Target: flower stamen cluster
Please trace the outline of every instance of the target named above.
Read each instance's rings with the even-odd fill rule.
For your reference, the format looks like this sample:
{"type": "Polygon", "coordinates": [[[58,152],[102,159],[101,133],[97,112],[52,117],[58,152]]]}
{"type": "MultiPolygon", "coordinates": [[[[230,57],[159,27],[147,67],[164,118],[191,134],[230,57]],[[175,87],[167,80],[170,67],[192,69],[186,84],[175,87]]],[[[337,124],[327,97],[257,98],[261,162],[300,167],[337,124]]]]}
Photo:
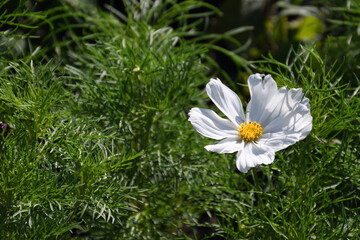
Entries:
{"type": "Polygon", "coordinates": [[[261,125],[255,121],[254,122],[250,121],[249,123],[241,123],[241,124],[237,129],[239,133],[240,138],[247,142],[252,142],[258,139],[263,133],[263,131],[261,125]]]}

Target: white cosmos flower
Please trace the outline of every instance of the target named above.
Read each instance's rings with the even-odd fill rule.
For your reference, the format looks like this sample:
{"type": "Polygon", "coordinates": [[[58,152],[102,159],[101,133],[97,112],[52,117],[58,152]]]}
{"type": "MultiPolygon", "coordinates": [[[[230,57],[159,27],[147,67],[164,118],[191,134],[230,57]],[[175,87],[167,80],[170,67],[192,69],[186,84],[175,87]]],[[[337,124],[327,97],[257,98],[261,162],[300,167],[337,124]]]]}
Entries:
{"type": "Polygon", "coordinates": [[[236,166],[242,172],[247,172],[249,168],[254,167],[260,164],[269,164],[273,162],[275,157],[275,152],[284,149],[298,141],[304,139],[310,132],[312,128],[312,118],[310,111],[309,99],[303,96],[302,89],[292,89],[288,90],[284,87],[278,89],[276,83],[271,76],[257,73],[249,77],[248,82],[251,98],[246,108],[246,115],[244,113],[242,104],[238,96],[218,79],[211,79],[206,88],[207,94],[222,113],[226,115],[228,119],[222,118],[210,109],[192,108],[189,113],[189,120],[195,129],[201,134],[206,137],[221,141],[214,145],[209,145],[205,146],[205,150],[221,153],[232,153],[237,152],[236,166]]]}

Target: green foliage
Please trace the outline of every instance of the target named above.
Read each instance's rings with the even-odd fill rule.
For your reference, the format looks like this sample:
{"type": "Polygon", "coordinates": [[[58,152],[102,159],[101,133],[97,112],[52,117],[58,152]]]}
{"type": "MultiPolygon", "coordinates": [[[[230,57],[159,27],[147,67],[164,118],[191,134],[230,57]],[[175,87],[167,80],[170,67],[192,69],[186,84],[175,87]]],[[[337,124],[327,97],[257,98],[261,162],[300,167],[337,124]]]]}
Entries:
{"type": "MultiPolygon", "coordinates": [[[[206,32],[210,17],[220,14],[216,8],[202,1],[147,1],[125,0],[125,13],[109,5],[104,10],[76,1],[55,1],[40,13],[35,11],[44,3],[39,2],[32,11],[25,9],[23,1],[10,12],[6,11],[0,18],[8,26],[15,26],[10,35],[26,39],[27,46],[22,48],[22,57],[8,52],[1,55],[0,88],[0,121],[11,124],[9,136],[0,135],[0,239],[268,239],[338,239],[359,238],[359,184],[360,106],[358,94],[359,81],[355,66],[348,66],[348,72],[343,71],[348,59],[335,61],[337,51],[331,38],[326,45],[301,45],[290,52],[283,63],[268,54],[263,60],[250,63],[240,53],[245,52],[250,43],[240,43],[235,35],[253,30],[252,26],[244,26],[219,34],[206,32]],[[213,108],[203,90],[211,72],[221,73],[226,76],[226,84],[240,92],[247,92],[242,83],[233,80],[209,55],[210,50],[218,51],[229,57],[236,66],[238,76],[245,76],[254,71],[272,74],[279,86],[302,87],[310,101],[313,120],[313,130],[305,140],[277,153],[274,164],[256,167],[246,174],[237,172],[234,154],[218,154],[206,152],[204,145],[214,142],[199,135],[187,121],[189,109],[196,106],[213,108]],[[232,52],[217,43],[228,40],[236,48],[232,52]],[[45,35],[39,39],[36,30],[43,31],[45,35]]],[[[315,27],[302,25],[297,32],[301,38],[321,34],[323,20],[318,15],[302,20],[313,22],[315,27]]],[[[335,8],[346,16],[349,9],[335,8]]],[[[315,8],[305,8],[308,12],[315,13],[315,8]]],[[[353,33],[354,26],[350,24],[348,30],[353,33]]],[[[10,2],[0,3],[0,9],[10,2]]]]}
{"type": "Polygon", "coordinates": [[[334,6],[331,10],[332,15],[328,18],[328,22],[331,24],[329,40],[329,47],[325,50],[329,53],[331,61],[336,61],[338,58],[344,61],[343,67],[341,70],[344,74],[344,76],[350,80],[356,87],[357,81],[355,76],[354,78],[353,72],[357,72],[360,66],[359,58],[360,50],[359,52],[360,43],[359,39],[360,31],[359,27],[360,21],[360,0],[356,0],[354,1],[348,1],[346,5],[344,4],[338,4],[334,6]],[[342,51],[337,51],[337,49],[342,49],[342,51]]]}
{"type": "Polygon", "coordinates": [[[302,87],[311,103],[311,113],[313,117],[313,130],[308,138],[285,151],[277,153],[278,161],[273,165],[274,169],[269,172],[267,178],[272,180],[270,185],[262,183],[258,194],[263,204],[272,203],[267,207],[257,214],[258,224],[265,224],[264,233],[257,231],[257,237],[264,238],[268,231],[274,231],[286,239],[307,239],[312,236],[321,236],[327,239],[335,239],[359,236],[359,217],[357,213],[360,202],[358,197],[359,159],[357,148],[359,144],[359,110],[360,104],[356,88],[352,87],[347,79],[342,78],[339,72],[341,64],[328,65],[327,60],[322,58],[312,45],[291,52],[286,63],[282,64],[271,58],[261,61],[259,70],[271,73],[280,84],[290,87],[302,87]]]}
{"type": "Polygon", "coordinates": [[[37,28],[37,24],[39,20],[43,20],[45,16],[38,12],[31,11],[26,5],[30,2],[27,0],[22,0],[16,1],[4,0],[0,2],[0,66],[3,67],[2,62],[6,61],[6,59],[12,58],[16,58],[22,55],[24,46],[27,39],[34,37],[29,33],[33,30],[37,28]]]}

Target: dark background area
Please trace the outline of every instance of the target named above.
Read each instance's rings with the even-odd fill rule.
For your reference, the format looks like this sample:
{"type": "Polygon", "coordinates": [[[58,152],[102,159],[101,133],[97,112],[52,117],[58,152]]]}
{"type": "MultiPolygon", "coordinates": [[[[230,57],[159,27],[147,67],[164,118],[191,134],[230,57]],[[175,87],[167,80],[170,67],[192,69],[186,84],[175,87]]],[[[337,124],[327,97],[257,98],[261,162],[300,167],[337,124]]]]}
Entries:
{"type": "MultiPolygon", "coordinates": [[[[224,37],[213,44],[222,49],[210,48],[209,55],[218,66],[210,66],[210,75],[225,79],[229,82],[233,81],[245,83],[248,75],[255,70],[248,67],[250,62],[260,60],[266,57],[271,56],[279,62],[286,62],[291,50],[297,51],[300,44],[304,45],[309,44],[314,45],[317,50],[326,57],[330,67],[335,63],[342,64],[344,75],[350,79],[354,78],[353,72],[358,72],[359,63],[358,58],[360,46],[358,28],[359,16],[356,12],[359,7],[359,1],[292,0],[224,0],[220,1],[208,0],[203,2],[213,5],[220,10],[221,14],[214,14],[203,17],[203,23],[197,26],[197,31],[203,35],[210,34],[219,35],[228,33],[233,30],[244,28],[231,36],[230,40],[224,37]],[[229,53],[237,57],[240,63],[232,58],[229,53]],[[340,48],[347,51],[336,51],[340,48]]],[[[66,61],[67,56],[56,51],[55,44],[64,41],[72,42],[72,46],[77,43],[71,39],[71,33],[79,36],[86,36],[92,31],[87,31],[75,17],[65,12],[57,12],[56,7],[66,4],[72,6],[73,2],[69,0],[36,0],[20,1],[9,1],[0,10],[10,12],[18,8],[27,8],[31,11],[45,13],[46,17],[37,29],[14,29],[15,34],[28,34],[35,37],[26,40],[29,42],[19,41],[16,48],[19,53],[33,49],[37,46],[48,47],[46,57],[50,59],[58,57],[62,61],[66,61]],[[71,25],[72,33],[64,29],[71,25]]],[[[104,11],[117,12],[127,16],[125,4],[128,1],[116,0],[81,0],[81,2],[98,7],[104,11]]],[[[206,6],[191,10],[190,14],[201,14],[210,10],[206,6]]],[[[173,22],[172,27],[176,29],[185,22],[173,22]]],[[[6,30],[12,26],[1,25],[0,30],[6,30]]],[[[188,25],[200,18],[194,18],[187,23],[188,25]]],[[[168,8],[172,7],[174,3],[168,3],[168,8]]],[[[194,38],[197,36],[187,36],[187,38],[194,38]]],[[[156,28],[156,18],[153,24],[156,28]]],[[[185,1],[177,1],[181,3],[185,1]]]]}

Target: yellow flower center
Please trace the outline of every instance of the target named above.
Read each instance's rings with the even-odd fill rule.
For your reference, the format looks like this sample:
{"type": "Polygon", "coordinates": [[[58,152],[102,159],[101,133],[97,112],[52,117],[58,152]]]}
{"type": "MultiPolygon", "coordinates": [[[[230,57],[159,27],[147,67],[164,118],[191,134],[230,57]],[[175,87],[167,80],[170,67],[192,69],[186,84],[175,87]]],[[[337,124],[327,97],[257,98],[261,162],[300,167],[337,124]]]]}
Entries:
{"type": "Polygon", "coordinates": [[[263,133],[261,125],[254,121],[254,122],[249,121],[251,122],[247,123],[241,123],[241,124],[237,129],[239,133],[239,137],[248,142],[251,142],[257,140],[262,134],[263,133]]]}

